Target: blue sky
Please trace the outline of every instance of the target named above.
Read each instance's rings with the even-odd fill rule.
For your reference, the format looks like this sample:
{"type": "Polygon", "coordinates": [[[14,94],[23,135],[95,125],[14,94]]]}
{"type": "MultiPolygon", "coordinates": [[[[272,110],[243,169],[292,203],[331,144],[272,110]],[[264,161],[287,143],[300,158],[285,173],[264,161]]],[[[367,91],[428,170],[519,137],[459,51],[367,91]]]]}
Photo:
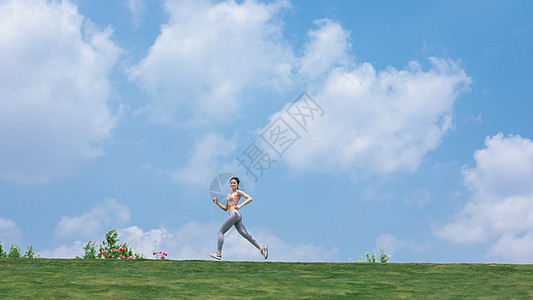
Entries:
{"type": "MultiPolygon", "coordinates": [[[[42,257],[76,257],[89,240],[101,241],[108,230],[117,228],[121,239],[150,258],[152,250],[165,250],[171,259],[206,259],[216,247],[217,230],[228,215],[211,202],[213,179],[224,172],[239,175],[243,189],[255,200],[241,210],[246,227],[261,243],[269,245],[272,261],[349,261],[384,245],[393,262],[491,262],[532,263],[533,239],[533,140],[531,83],[533,62],[533,4],[529,1],[147,1],[72,1],[0,0],[0,143],[0,240],[5,244],[33,245],[42,257]],[[250,173],[238,161],[253,163],[250,173]]],[[[228,260],[261,260],[259,253],[232,229],[227,235],[222,257],[228,260]]]]}

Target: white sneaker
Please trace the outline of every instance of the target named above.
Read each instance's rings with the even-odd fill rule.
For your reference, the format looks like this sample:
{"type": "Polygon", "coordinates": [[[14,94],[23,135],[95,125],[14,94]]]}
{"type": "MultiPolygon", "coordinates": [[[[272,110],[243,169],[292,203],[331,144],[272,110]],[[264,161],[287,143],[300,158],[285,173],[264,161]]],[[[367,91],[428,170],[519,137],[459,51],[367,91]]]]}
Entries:
{"type": "Polygon", "coordinates": [[[264,246],[262,251],[261,252],[261,253],[264,257],[266,260],[268,257],[268,247],[266,246],[264,246]]]}
{"type": "Polygon", "coordinates": [[[221,260],[221,255],[217,253],[209,253],[209,257],[210,256],[215,259],[220,260],[221,260]]]}

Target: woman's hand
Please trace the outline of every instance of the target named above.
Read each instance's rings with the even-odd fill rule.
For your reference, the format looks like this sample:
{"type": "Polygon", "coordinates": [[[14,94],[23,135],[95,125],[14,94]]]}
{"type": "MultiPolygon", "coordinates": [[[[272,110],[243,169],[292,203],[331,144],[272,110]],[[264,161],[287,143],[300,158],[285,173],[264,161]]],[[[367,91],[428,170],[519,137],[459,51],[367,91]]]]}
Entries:
{"type": "Polygon", "coordinates": [[[237,205],[236,204],[235,209],[238,210],[243,207],[242,206],[242,205],[237,205]]]}
{"type": "Polygon", "coordinates": [[[216,204],[218,204],[218,198],[216,197],[214,197],[212,201],[216,204]]]}

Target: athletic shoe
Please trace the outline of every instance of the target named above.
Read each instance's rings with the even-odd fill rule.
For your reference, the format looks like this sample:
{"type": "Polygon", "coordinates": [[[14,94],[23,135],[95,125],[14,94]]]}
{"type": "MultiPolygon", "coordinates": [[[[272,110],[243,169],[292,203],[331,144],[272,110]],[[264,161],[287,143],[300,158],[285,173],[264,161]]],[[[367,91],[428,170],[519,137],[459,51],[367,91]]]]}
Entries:
{"type": "Polygon", "coordinates": [[[221,260],[221,255],[217,253],[209,253],[210,256],[215,259],[220,260],[221,260]]]}
{"type": "Polygon", "coordinates": [[[266,246],[264,246],[262,251],[261,252],[261,253],[264,257],[266,260],[268,257],[268,247],[266,246]]]}

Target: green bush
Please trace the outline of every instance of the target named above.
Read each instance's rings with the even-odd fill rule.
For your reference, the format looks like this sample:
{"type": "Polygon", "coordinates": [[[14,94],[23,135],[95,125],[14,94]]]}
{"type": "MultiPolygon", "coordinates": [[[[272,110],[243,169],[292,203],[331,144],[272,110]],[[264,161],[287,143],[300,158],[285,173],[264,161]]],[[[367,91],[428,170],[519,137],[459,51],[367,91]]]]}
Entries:
{"type": "Polygon", "coordinates": [[[380,258],[380,263],[387,263],[389,261],[390,257],[390,255],[387,255],[384,251],[385,247],[384,246],[380,246],[380,253],[379,260],[380,258]]]}
{"type": "Polygon", "coordinates": [[[376,256],[374,252],[371,253],[371,254],[367,251],[365,255],[366,255],[366,262],[375,263],[376,263],[376,256]]]}
{"type": "Polygon", "coordinates": [[[33,250],[33,246],[31,245],[29,246],[28,247],[26,252],[25,252],[23,257],[26,258],[35,258],[36,256],[35,257],[35,252],[33,250]]]}
{"type": "Polygon", "coordinates": [[[3,248],[3,246],[1,242],[1,239],[0,242],[0,258],[4,258],[7,257],[7,254],[3,248]]]}
{"type": "MultiPolygon", "coordinates": [[[[368,250],[365,254],[365,256],[361,256],[360,258],[360,262],[365,262],[374,263],[378,262],[378,258],[380,263],[386,263],[390,260],[390,255],[385,254],[385,248],[384,246],[380,246],[380,254],[378,257],[373,250],[371,254],[368,250]]],[[[348,262],[353,262],[350,257],[348,262]]]]}
{"type": "Polygon", "coordinates": [[[27,251],[22,256],[20,247],[18,244],[16,245],[11,244],[9,253],[8,251],[7,253],[3,248],[3,246],[0,239],[0,258],[22,258],[20,257],[27,258],[32,258],[39,257],[39,255],[36,256],[32,245],[28,246],[27,251]]]}
{"type": "Polygon", "coordinates": [[[16,245],[11,245],[10,247],[10,251],[7,255],[8,258],[19,258],[21,257],[20,248],[18,244],[16,245]]]}
{"type": "Polygon", "coordinates": [[[93,241],[89,241],[86,246],[83,247],[85,253],[83,257],[85,259],[97,259],[98,257],[98,253],[95,248],[95,242],[93,241]]]}

